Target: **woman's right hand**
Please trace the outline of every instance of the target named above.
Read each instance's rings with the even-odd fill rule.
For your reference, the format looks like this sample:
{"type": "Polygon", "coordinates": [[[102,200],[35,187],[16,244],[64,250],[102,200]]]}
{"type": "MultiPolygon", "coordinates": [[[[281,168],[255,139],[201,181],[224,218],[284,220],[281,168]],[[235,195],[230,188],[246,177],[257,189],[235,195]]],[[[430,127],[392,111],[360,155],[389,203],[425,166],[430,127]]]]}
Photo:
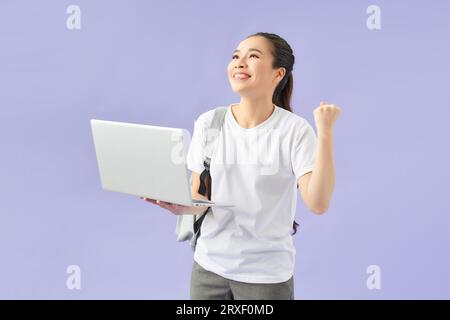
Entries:
{"type": "Polygon", "coordinates": [[[145,201],[155,204],[167,210],[176,215],[189,214],[189,209],[190,211],[191,206],[187,206],[175,204],[158,200],[150,199],[151,198],[139,197],[145,201]]]}
{"type": "Polygon", "coordinates": [[[199,215],[204,213],[208,210],[209,206],[187,206],[175,204],[158,200],[150,199],[151,198],[139,197],[142,199],[146,201],[157,205],[167,210],[176,215],[180,215],[189,214],[199,215]]]}

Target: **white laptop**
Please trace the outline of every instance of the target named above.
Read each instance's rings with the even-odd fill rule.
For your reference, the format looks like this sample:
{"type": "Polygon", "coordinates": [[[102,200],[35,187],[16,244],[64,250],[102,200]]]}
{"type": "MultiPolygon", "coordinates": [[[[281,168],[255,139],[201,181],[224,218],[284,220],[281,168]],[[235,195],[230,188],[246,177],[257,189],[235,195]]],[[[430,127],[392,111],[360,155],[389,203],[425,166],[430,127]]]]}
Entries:
{"type": "Polygon", "coordinates": [[[92,119],[90,121],[102,188],[108,191],[112,191],[189,206],[233,206],[230,204],[220,203],[204,200],[196,200],[191,198],[191,176],[186,164],[186,157],[190,141],[190,133],[184,129],[92,119]]]}

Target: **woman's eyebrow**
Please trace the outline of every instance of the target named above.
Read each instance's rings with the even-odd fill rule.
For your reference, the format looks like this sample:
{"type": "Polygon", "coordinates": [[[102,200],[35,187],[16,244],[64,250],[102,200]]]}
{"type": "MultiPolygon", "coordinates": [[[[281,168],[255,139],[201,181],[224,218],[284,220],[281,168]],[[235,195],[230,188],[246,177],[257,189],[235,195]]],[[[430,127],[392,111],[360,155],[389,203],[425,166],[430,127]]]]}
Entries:
{"type": "MultiPolygon", "coordinates": [[[[256,51],[262,54],[264,54],[258,49],[254,48],[250,48],[248,51],[248,52],[252,51],[256,51]]],[[[237,49],[232,52],[234,53],[239,52],[241,51],[237,49]]]]}

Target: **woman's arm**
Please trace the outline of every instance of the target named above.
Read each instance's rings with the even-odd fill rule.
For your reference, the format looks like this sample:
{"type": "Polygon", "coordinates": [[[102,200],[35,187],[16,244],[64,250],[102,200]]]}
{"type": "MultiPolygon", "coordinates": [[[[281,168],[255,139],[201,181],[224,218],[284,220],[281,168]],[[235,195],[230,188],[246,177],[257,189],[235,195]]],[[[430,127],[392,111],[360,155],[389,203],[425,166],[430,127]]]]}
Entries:
{"type": "MultiPolygon", "coordinates": [[[[200,175],[192,170],[191,178],[192,176],[192,184],[191,189],[192,199],[203,200],[209,200],[207,197],[202,195],[198,193],[198,191],[200,184],[200,175]]],[[[205,207],[203,206],[199,207],[191,206],[186,210],[187,214],[201,214],[205,212],[209,207],[205,207]]]]}
{"type": "Polygon", "coordinates": [[[335,183],[335,173],[333,155],[333,131],[325,132],[318,131],[318,140],[316,158],[309,182],[306,189],[308,206],[314,213],[321,214],[327,211],[329,207],[335,183]]]}
{"type": "Polygon", "coordinates": [[[307,205],[314,213],[321,214],[328,210],[330,204],[335,182],[335,174],[333,154],[333,126],[337,118],[342,111],[338,106],[321,102],[319,107],[314,110],[314,116],[318,133],[318,139],[316,157],[312,173],[308,180],[307,185],[302,187],[306,195],[303,196],[307,205]]]}

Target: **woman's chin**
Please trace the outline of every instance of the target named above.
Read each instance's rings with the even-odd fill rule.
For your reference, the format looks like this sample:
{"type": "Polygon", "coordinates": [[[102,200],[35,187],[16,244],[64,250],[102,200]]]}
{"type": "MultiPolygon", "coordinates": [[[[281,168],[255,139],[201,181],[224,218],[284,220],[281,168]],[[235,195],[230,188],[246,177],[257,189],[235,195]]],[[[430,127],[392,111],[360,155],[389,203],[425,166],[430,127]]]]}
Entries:
{"type": "Polygon", "coordinates": [[[246,92],[248,92],[248,88],[249,89],[247,86],[239,85],[231,85],[231,88],[234,93],[238,93],[238,94],[246,92]]]}

